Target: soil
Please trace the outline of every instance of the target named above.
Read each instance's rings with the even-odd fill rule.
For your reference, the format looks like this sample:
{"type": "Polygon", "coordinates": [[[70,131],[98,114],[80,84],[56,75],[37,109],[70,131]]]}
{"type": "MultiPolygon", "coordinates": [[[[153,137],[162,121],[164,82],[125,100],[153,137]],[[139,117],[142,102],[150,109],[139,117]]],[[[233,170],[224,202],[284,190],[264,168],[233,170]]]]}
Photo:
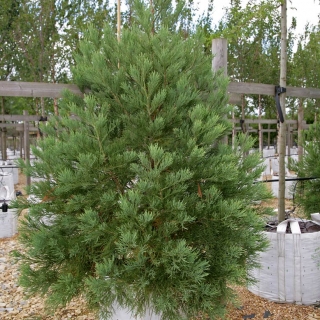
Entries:
{"type": "MultiPolygon", "coordinates": [[[[320,230],[320,225],[315,223],[311,221],[299,221],[299,225],[300,227],[301,233],[308,233],[319,232],[320,230]]],[[[267,227],[266,225],[266,231],[269,232],[277,232],[277,225],[279,224],[272,222],[270,222],[269,222],[267,227]]],[[[288,223],[286,231],[287,234],[291,234],[292,232],[291,233],[290,223],[288,223]]]]}
{"type": "MultiPolygon", "coordinates": [[[[14,320],[26,319],[31,320],[64,320],[68,319],[87,320],[95,320],[95,315],[86,309],[84,300],[81,298],[75,299],[64,308],[59,309],[53,314],[46,313],[43,297],[27,297],[22,287],[18,285],[17,280],[19,273],[19,261],[10,254],[11,250],[21,249],[21,246],[17,240],[17,236],[5,239],[0,239],[0,260],[5,262],[5,266],[1,269],[0,263],[0,320],[5,320],[9,319],[14,320]]],[[[237,303],[228,305],[226,320],[232,320],[251,319],[260,320],[267,318],[271,320],[320,320],[320,305],[306,306],[291,304],[281,304],[269,301],[253,294],[244,287],[238,286],[233,286],[232,288],[238,297],[237,303]]],[[[16,185],[16,190],[25,194],[25,177],[20,174],[19,184],[16,185]]],[[[263,205],[276,207],[277,200],[273,199],[263,205]]],[[[292,203],[289,202],[285,204],[289,211],[293,208],[292,203]]],[[[206,320],[205,315],[195,320],[206,320]]]]}

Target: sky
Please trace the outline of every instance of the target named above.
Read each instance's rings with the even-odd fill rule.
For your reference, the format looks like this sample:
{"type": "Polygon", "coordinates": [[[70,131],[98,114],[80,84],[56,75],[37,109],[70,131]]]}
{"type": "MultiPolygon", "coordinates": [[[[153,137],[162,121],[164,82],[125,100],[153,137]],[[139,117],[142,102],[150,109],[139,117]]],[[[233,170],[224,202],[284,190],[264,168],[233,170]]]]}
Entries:
{"type": "MultiPolygon", "coordinates": [[[[287,12],[288,24],[291,20],[294,15],[297,19],[297,31],[299,34],[303,33],[305,26],[307,22],[314,25],[318,24],[318,16],[320,13],[320,7],[319,0],[287,0],[287,12]]],[[[229,5],[230,0],[214,0],[214,4],[213,21],[218,22],[222,17],[224,12],[223,8],[229,5]]],[[[208,0],[193,0],[197,4],[201,12],[207,8],[208,0]]],[[[242,0],[243,7],[249,0],[242,0]]],[[[122,7],[124,6],[125,0],[121,0],[122,7]]],[[[110,2],[117,3],[117,0],[114,0],[110,2]]]]}
{"type": "MultiPolygon", "coordinates": [[[[306,23],[308,22],[313,25],[317,25],[319,20],[320,8],[319,0],[287,0],[287,14],[288,28],[293,16],[295,16],[297,20],[296,34],[303,34],[306,23]]],[[[214,0],[214,10],[212,16],[214,24],[219,22],[223,16],[224,12],[223,8],[229,5],[230,0],[214,0]]],[[[200,9],[200,12],[202,12],[207,8],[208,0],[194,0],[194,3],[198,4],[198,8],[200,9]]],[[[249,0],[242,0],[243,7],[249,0]]],[[[121,0],[122,6],[125,6],[125,0],[121,0]]],[[[114,3],[117,3],[117,0],[113,0],[114,3]]]]}
{"type": "MultiPolygon", "coordinates": [[[[287,0],[287,15],[288,27],[293,15],[297,18],[297,34],[303,34],[305,26],[308,21],[311,24],[316,25],[319,19],[318,16],[320,12],[320,6],[318,0],[287,0]],[[296,10],[292,8],[296,8],[296,10]]],[[[214,23],[219,21],[222,17],[224,12],[223,8],[227,6],[230,1],[226,0],[214,0],[214,9],[212,18],[214,23]]],[[[199,3],[199,9],[203,11],[207,8],[208,0],[199,0],[194,2],[199,3]]],[[[249,1],[245,0],[242,0],[242,4],[244,5],[249,1]]]]}

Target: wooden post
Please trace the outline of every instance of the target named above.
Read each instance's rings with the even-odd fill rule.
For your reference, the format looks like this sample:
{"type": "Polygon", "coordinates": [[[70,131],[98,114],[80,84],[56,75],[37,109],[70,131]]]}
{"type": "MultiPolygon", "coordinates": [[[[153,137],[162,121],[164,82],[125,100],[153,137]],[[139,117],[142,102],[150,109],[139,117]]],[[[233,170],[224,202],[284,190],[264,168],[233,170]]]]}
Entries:
{"type": "Polygon", "coordinates": [[[2,160],[6,161],[7,159],[7,154],[6,137],[6,128],[2,128],[0,129],[1,131],[1,146],[2,156],[2,160]]]}
{"type": "Polygon", "coordinates": [[[15,133],[13,136],[13,141],[14,155],[16,155],[17,147],[17,138],[15,133]]]}
{"type": "MultiPolygon", "coordinates": [[[[280,103],[284,120],[284,122],[280,122],[279,137],[278,147],[279,159],[279,178],[278,201],[278,221],[279,223],[285,220],[285,162],[286,140],[286,122],[285,118],[286,96],[286,92],[280,94],[280,103]]],[[[281,50],[280,73],[280,87],[286,88],[287,61],[287,0],[283,0],[281,6],[281,50]]]]}
{"type": "Polygon", "coordinates": [[[298,160],[299,162],[302,160],[303,154],[302,137],[303,123],[304,112],[303,105],[303,100],[301,99],[299,99],[298,114],[298,160]]]}
{"type": "MultiPolygon", "coordinates": [[[[1,131],[1,144],[2,160],[6,161],[7,159],[7,149],[6,138],[7,140],[6,133],[7,131],[5,127],[4,127],[0,129],[1,131]]],[[[5,110],[4,103],[5,105],[4,97],[2,97],[1,102],[1,112],[3,116],[5,114],[5,110]]]]}
{"type": "Polygon", "coordinates": [[[287,152],[286,154],[289,158],[291,155],[291,126],[289,123],[287,126],[287,152]]]}
{"type": "Polygon", "coordinates": [[[118,0],[117,3],[117,38],[118,42],[120,41],[121,33],[121,0],[118,0]]]}
{"type": "MultiPolygon", "coordinates": [[[[263,137],[262,124],[260,123],[258,124],[259,140],[259,151],[261,155],[262,158],[263,156],[263,137]]],[[[259,104],[258,108],[259,120],[261,120],[261,113],[262,115],[261,106],[261,95],[259,95],[259,104]]]]}
{"type": "Polygon", "coordinates": [[[217,39],[213,39],[212,42],[212,52],[213,56],[212,63],[212,69],[215,73],[221,69],[223,70],[223,74],[227,77],[227,40],[223,38],[219,38],[217,39]]]}
{"type": "MultiPolygon", "coordinates": [[[[246,103],[244,95],[242,95],[241,113],[241,117],[242,121],[245,121],[245,103],[246,103]]],[[[242,128],[244,133],[247,133],[247,126],[246,124],[248,123],[244,122],[243,128],[242,128]]]]}
{"type": "MultiPolygon", "coordinates": [[[[237,134],[236,125],[235,120],[234,122],[233,120],[232,127],[232,146],[236,145],[235,144],[236,134],[237,134]]],[[[232,119],[234,120],[235,118],[234,110],[232,110],[232,119]]]]}
{"type": "Polygon", "coordinates": [[[19,146],[20,158],[23,158],[22,147],[23,136],[23,132],[21,131],[19,131],[19,146]]]}
{"type": "MultiPolygon", "coordinates": [[[[26,120],[24,122],[24,132],[23,130],[24,136],[24,158],[26,162],[29,162],[30,160],[30,150],[29,131],[29,122],[30,121],[26,120]]],[[[30,176],[26,176],[26,184],[28,187],[31,183],[31,178],[30,176]]],[[[23,115],[28,115],[28,111],[24,110],[23,113],[23,115]]]]}
{"type": "MultiPolygon", "coordinates": [[[[213,54],[212,63],[212,68],[213,72],[217,72],[221,70],[222,70],[224,76],[227,77],[227,40],[223,38],[212,39],[212,56],[213,54]]],[[[228,143],[228,136],[225,136],[222,141],[226,144],[228,143]]]]}

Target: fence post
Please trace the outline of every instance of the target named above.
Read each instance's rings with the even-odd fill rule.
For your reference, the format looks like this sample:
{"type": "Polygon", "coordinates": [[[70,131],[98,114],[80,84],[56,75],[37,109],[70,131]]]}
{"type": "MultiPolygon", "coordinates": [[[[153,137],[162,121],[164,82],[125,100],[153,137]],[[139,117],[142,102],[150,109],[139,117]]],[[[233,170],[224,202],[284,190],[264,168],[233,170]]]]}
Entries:
{"type": "MultiPolygon", "coordinates": [[[[212,68],[213,72],[217,72],[221,70],[222,68],[224,74],[227,78],[227,40],[223,38],[212,39],[212,52],[213,56],[212,61],[212,68]]],[[[223,143],[227,144],[228,142],[228,137],[227,135],[222,139],[223,143]]]]}
{"type": "MultiPolygon", "coordinates": [[[[29,162],[30,160],[30,150],[29,131],[29,122],[28,120],[24,120],[24,136],[23,134],[24,142],[24,158],[26,162],[29,162]]],[[[31,183],[31,178],[30,176],[26,176],[26,184],[28,187],[31,183]]],[[[28,111],[24,110],[23,113],[23,115],[27,116],[28,115],[28,111]]]]}

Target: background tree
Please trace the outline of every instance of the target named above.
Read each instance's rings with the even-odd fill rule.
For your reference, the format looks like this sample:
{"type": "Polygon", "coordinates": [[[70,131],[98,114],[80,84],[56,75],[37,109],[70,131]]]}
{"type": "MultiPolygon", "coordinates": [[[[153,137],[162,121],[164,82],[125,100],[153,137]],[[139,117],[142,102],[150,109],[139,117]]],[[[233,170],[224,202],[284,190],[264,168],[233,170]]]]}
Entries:
{"type": "MultiPolygon", "coordinates": [[[[297,173],[298,177],[307,178],[318,178],[320,175],[320,163],[319,159],[320,143],[319,145],[320,137],[320,126],[318,122],[310,125],[309,129],[303,132],[303,140],[302,144],[305,152],[304,155],[299,162],[294,163],[293,168],[297,173]]],[[[295,203],[300,206],[303,210],[304,214],[310,219],[312,213],[316,213],[319,212],[319,201],[317,197],[319,192],[320,186],[319,179],[315,179],[311,180],[308,180],[298,183],[296,187],[295,198],[295,203]]]]}
{"type": "Polygon", "coordinates": [[[79,46],[73,70],[73,80],[79,87],[91,89],[91,94],[82,99],[67,93],[60,107],[60,117],[51,117],[47,126],[43,127],[46,136],[33,151],[39,160],[32,165],[20,163],[25,173],[43,179],[29,187],[29,191],[34,197],[28,200],[19,198],[15,204],[20,208],[30,208],[20,230],[20,239],[27,250],[21,254],[22,264],[20,283],[32,294],[47,294],[49,303],[54,306],[67,303],[73,297],[84,293],[90,305],[106,313],[115,301],[141,314],[149,305],[165,319],[177,319],[195,316],[202,312],[212,319],[223,315],[226,303],[231,297],[230,283],[247,283],[247,269],[255,265],[255,253],[264,249],[266,244],[261,233],[262,224],[252,200],[263,199],[267,194],[262,184],[254,184],[262,170],[258,153],[242,157],[252,146],[252,139],[239,136],[234,148],[219,142],[231,127],[224,115],[228,112],[226,89],[228,80],[219,74],[211,74],[211,58],[204,52],[202,35],[199,31],[186,39],[178,30],[183,6],[170,7],[170,2],[158,2],[153,15],[148,4],[136,0],[132,10],[133,23],[122,31],[121,41],[117,41],[114,24],[107,23],[102,33],[94,27],[89,28],[79,46]]]}
{"type": "MultiPolygon", "coordinates": [[[[300,87],[315,88],[320,88],[320,80],[319,75],[320,65],[318,58],[320,55],[319,43],[320,37],[319,26],[314,26],[306,25],[304,34],[299,37],[296,51],[295,51],[292,64],[293,66],[294,72],[290,78],[292,85],[300,87]]],[[[308,124],[309,123],[314,123],[319,115],[319,101],[315,99],[295,99],[295,105],[298,105],[304,108],[304,116],[308,124]]]]}
{"type": "MultiPolygon", "coordinates": [[[[3,32],[16,48],[16,52],[8,45],[4,47],[8,50],[15,59],[11,61],[3,55],[4,60],[10,66],[13,71],[9,80],[39,82],[57,82],[68,83],[70,80],[70,68],[73,63],[73,58],[71,53],[77,49],[78,43],[81,38],[81,34],[80,30],[85,26],[90,23],[101,30],[105,21],[112,18],[114,9],[110,7],[108,1],[102,1],[80,0],[76,1],[62,0],[44,0],[38,1],[22,0],[20,1],[10,1],[5,3],[3,7],[10,7],[10,14],[6,14],[5,18],[10,20],[10,27],[7,33],[3,32]],[[15,18],[11,17],[15,11],[15,18]]],[[[14,99],[16,108],[21,108],[20,113],[26,109],[32,114],[38,113],[43,115],[58,112],[52,108],[58,105],[51,99],[32,99],[28,98],[20,99],[14,99]]],[[[12,114],[12,104],[8,104],[8,109],[12,114]]]]}
{"type": "MultiPolygon", "coordinates": [[[[279,65],[280,24],[279,19],[278,1],[251,1],[244,8],[239,0],[232,0],[230,3],[230,8],[226,9],[226,14],[219,24],[212,37],[225,37],[228,41],[228,73],[232,81],[266,83],[278,83],[279,65]]],[[[242,116],[256,113],[258,98],[253,96],[247,103],[237,114],[242,116]]],[[[267,97],[262,97],[263,111],[270,102],[267,97]]]]}
{"type": "MultiPolygon", "coordinates": [[[[18,18],[19,14],[19,2],[15,0],[10,1],[1,1],[0,4],[1,8],[0,17],[0,78],[1,81],[10,80],[15,80],[15,67],[17,63],[17,59],[18,49],[17,44],[14,38],[15,24],[18,18]]],[[[5,101],[10,100],[9,98],[1,97],[1,103],[2,113],[6,112],[5,111],[5,101]]]]}
{"type": "MultiPolygon", "coordinates": [[[[0,1],[1,12],[0,13],[0,81],[10,80],[14,79],[14,75],[15,67],[17,59],[18,48],[13,36],[15,23],[19,14],[19,5],[18,1],[12,0],[8,1],[0,1]]],[[[7,131],[7,128],[0,128],[1,144],[1,151],[4,158],[6,157],[6,147],[5,143],[7,131]]],[[[0,97],[0,102],[1,114],[6,114],[6,111],[13,99],[2,97],[0,97]]]]}
{"type": "Polygon", "coordinates": [[[0,38],[0,80],[3,81],[9,79],[13,72],[13,68],[15,64],[15,60],[17,52],[17,46],[14,40],[13,35],[14,25],[17,18],[19,14],[19,6],[18,1],[14,0],[9,1],[5,1],[1,0],[0,25],[0,31],[1,29],[0,38]]]}
{"type": "MultiPolygon", "coordinates": [[[[280,3],[278,0],[272,1],[251,1],[244,5],[241,0],[232,0],[224,16],[215,29],[210,37],[210,43],[212,37],[225,37],[228,41],[228,73],[232,81],[249,82],[271,84],[275,85],[279,83],[280,65],[280,3]]],[[[259,95],[246,95],[241,105],[234,108],[235,117],[244,119],[247,118],[255,118],[261,115],[268,119],[273,118],[277,118],[277,113],[273,96],[259,95]]],[[[292,19],[288,34],[288,44],[287,49],[289,62],[292,58],[294,45],[294,32],[296,24],[295,18],[292,19]]],[[[288,74],[291,74],[291,66],[288,62],[288,74]]],[[[272,140],[276,138],[276,133],[271,136],[272,140]]]]}

